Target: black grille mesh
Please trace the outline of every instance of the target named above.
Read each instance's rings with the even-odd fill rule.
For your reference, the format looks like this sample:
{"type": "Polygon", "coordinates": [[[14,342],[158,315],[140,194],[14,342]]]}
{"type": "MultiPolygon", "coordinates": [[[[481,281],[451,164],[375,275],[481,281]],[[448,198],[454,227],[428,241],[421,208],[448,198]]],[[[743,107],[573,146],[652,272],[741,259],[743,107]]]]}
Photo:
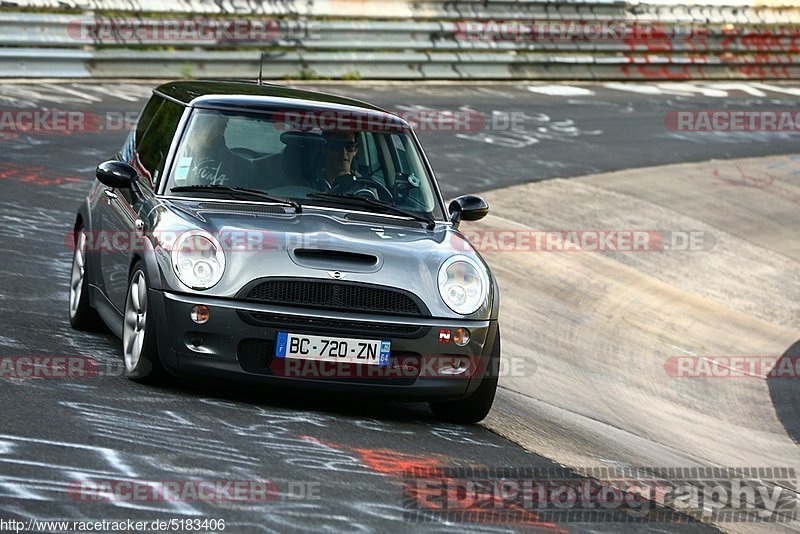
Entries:
{"type": "Polygon", "coordinates": [[[326,332],[335,331],[344,331],[351,334],[355,332],[362,333],[367,331],[371,334],[391,336],[396,335],[402,337],[421,337],[428,329],[420,326],[376,323],[305,317],[297,317],[280,314],[272,314],[256,312],[250,312],[249,315],[252,319],[260,324],[270,325],[278,327],[293,327],[311,330],[317,330],[326,332]]]}
{"type": "Polygon", "coordinates": [[[414,300],[407,295],[393,290],[363,285],[356,285],[319,281],[307,281],[275,280],[260,283],[249,292],[247,300],[273,304],[292,305],[368,312],[418,316],[422,313],[414,300]]]}

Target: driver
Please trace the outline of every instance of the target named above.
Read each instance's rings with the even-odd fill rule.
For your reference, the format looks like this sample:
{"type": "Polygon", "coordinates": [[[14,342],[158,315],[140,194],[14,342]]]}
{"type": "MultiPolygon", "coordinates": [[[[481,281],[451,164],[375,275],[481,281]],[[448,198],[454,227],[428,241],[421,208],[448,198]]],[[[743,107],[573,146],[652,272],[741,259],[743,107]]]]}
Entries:
{"type": "Polygon", "coordinates": [[[366,197],[371,199],[388,201],[391,197],[391,192],[379,183],[371,179],[366,179],[351,167],[359,151],[357,132],[347,131],[327,131],[320,133],[326,144],[320,158],[319,170],[316,179],[316,185],[322,191],[340,194],[346,194],[366,197]],[[385,189],[386,198],[382,198],[379,188],[385,189]]]}
{"type": "Polygon", "coordinates": [[[348,190],[348,181],[357,180],[361,176],[350,168],[359,149],[355,132],[322,131],[322,136],[326,143],[322,156],[322,166],[319,172],[318,181],[323,189],[328,190],[334,189],[341,190],[348,190]]]}

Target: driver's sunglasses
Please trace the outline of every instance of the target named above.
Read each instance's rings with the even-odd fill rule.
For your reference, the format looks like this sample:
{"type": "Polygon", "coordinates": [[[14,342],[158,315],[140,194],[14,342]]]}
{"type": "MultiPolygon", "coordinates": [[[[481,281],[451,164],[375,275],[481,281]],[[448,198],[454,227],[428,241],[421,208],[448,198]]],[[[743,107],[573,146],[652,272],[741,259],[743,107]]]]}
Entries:
{"type": "Polygon", "coordinates": [[[357,142],[339,141],[330,141],[326,144],[329,150],[336,151],[343,149],[347,150],[348,152],[352,152],[356,150],[357,146],[357,142]]]}

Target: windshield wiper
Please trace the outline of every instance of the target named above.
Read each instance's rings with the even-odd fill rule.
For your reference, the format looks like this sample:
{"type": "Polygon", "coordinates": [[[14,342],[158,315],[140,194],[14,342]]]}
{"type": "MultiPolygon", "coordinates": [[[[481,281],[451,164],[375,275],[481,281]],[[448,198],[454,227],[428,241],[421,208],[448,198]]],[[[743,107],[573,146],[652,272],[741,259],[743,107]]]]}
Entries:
{"type": "Polygon", "coordinates": [[[324,192],[311,192],[306,197],[332,200],[344,204],[352,206],[367,206],[380,209],[387,213],[404,216],[425,223],[429,230],[435,229],[436,221],[427,216],[400,208],[391,203],[351,194],[347,194],[324,192]]]}
{"type": "Polygon", "coordinates": [[[180,186],[171,188],[170,192],[224,192],[235,198],[239,198],[246,196],[271,202],[284,204],[293,207],[296,213],[302,213],[302,205],[297,201],[287,198],[272,196],[264,192],[252,189],[220,185],[193,185],[189,186],[180,186]]]}

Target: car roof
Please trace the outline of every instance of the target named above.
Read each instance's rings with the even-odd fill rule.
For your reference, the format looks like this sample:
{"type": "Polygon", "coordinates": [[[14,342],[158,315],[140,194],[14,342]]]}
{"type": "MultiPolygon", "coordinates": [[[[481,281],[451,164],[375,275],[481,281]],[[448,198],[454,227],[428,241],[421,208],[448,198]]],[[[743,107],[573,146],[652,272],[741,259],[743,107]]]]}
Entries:
{"type": "Polygon", "coordinates": [[[246,102],[253,104],[267,103],[270,98],[296,100],[299,106],[304,107],[314,103],[329,104],[358,108],[366,112],[374,111],[388,113],[386,110],[363,101],[326,93],[292,88],[285,86],[244,81],[173,81],[158,86],[155,91],[187,105],[191,105],[196,99],[202,99],[204,104],[216,103],[220,105],[241,106],[246,102]],[[241,97],[253,97],[248,100],[241,97]]]}

